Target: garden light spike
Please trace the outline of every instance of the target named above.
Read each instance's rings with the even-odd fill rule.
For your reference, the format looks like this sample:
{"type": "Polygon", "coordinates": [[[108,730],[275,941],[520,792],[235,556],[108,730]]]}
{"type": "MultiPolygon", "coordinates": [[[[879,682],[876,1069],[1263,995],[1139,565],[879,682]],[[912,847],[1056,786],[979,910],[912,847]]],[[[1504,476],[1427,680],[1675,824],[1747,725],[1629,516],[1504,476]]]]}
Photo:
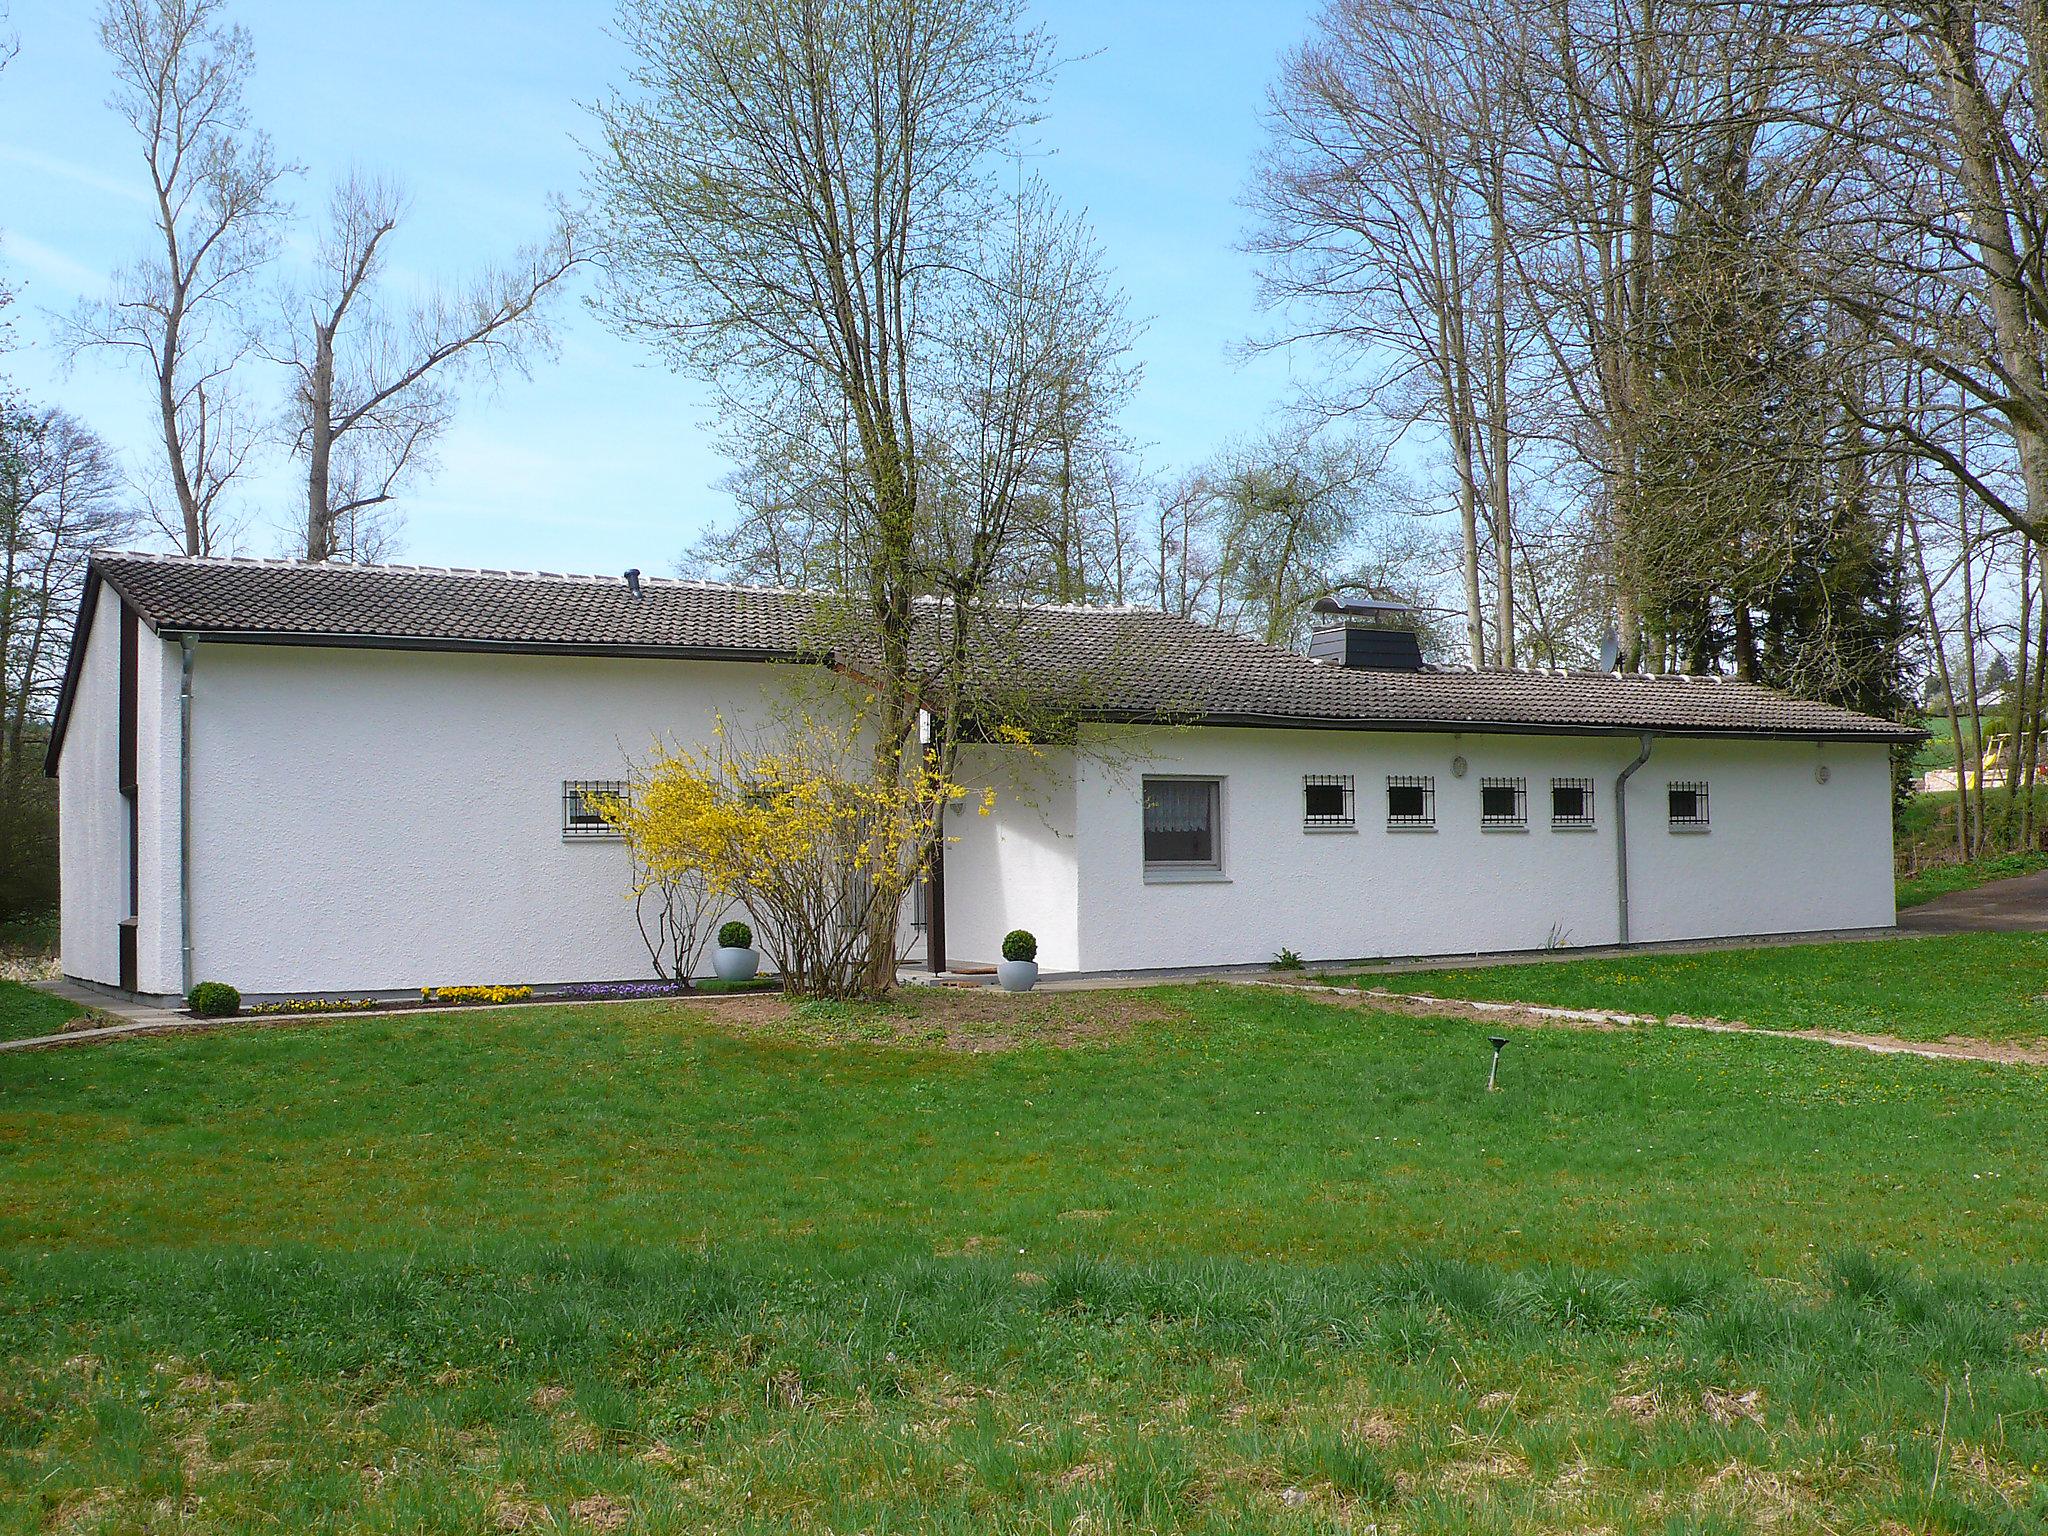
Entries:
{"type": "Polygon", "coordinates": [[[1487,1091],[1496,1091],[1496,1080],[1501,1051],[1507,1042],[1506,1037],[1498,1036],[1489,1037],[1493,1050],[1493,1056],[1488,1078],[1487,1091]]]}

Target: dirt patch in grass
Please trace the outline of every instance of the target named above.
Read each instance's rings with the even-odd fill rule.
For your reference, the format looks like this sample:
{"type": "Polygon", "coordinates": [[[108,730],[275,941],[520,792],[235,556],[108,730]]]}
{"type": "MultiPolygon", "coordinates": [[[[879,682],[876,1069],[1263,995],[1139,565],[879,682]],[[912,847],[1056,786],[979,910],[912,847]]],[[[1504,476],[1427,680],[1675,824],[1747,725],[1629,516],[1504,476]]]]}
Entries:
{"type": "Polygon", "coordinates": [[[723,999],[704,1016],[725,1027],[789,1034],[817,1044],[867,1043],[944,1049],[972,1053],[1000,1052],[1033,1045],[1073,1048],[1116,1041],[1137,1028],[1185,1019],[1185,1014],[1144,993],[1105,990],[1076,993],[1010,994],[991,988],[904,988],[876,1002],[835,1002],[761,995],[723,999]]]}

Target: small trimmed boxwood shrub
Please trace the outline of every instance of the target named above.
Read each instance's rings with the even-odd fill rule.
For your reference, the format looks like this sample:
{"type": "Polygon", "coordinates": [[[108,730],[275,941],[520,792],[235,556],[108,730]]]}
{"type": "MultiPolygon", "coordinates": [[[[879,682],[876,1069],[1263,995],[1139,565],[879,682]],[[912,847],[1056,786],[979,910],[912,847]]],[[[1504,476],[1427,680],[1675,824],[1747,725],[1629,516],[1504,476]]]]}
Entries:
{"type": "Polygon", "coordinates": [[[1029,931],[1018,929],[1007,934],[1002,942],[1001,951],[1003,959],[1014,962],[1034,961],[1038,950],[1037,939],[1029,931]]]}
{"type": "Polygon", "coordinates": [[[753,935],[751,928],[743,921],[733,920],[725,923],[719,930],[718,940],[720,947],[744,949],[752,947],[753,935]]]}
{"type": "Polygon", "coordinates": [[[195,985],[187,996],[188,1008],[195,1016],[209,1018],[234,1016],[241,1010],[240,991],[231,985],[216,981],[204,981],[195,985]]]}

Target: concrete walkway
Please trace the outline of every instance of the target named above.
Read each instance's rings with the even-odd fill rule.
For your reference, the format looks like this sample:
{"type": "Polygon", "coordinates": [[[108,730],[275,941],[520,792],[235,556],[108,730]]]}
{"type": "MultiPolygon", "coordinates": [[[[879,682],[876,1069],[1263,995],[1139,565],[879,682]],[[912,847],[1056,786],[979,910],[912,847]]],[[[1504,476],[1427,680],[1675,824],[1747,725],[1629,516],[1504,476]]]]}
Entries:
{"type": "Polygon", "coordinates": [[[1899,932],[1910,935],[1929,935],[1971,932],[2048,932],[2048,870],[1993,882],[1973,889],[1952,892],[1898,914],[1899,932]]]}

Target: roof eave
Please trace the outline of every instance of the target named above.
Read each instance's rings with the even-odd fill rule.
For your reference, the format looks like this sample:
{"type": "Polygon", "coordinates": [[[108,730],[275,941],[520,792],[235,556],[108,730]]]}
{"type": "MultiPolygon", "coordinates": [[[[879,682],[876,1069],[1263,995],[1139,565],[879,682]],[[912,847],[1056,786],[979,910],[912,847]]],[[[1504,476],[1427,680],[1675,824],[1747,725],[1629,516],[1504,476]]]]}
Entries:
{"type": "Polygon", "coordinates": [[[99,591],[105,580],[95,562],[89,559],[78,610],[75,617],[44,759],[43,770],[46,778],[56,778],[63,745],[84,660],[87,636],[97,608],[99,591]]]}
{"type": "Polygon", "coordinates": [[[441,636],[392,636],[334,631],[257,630],[164,622],[158,632],[167,638],[189,637],[221,643],[302,647],[497,654],[617,657],[762,663],[771,662],[830,663],[830,652],[813,653],[791,648],[540,641],[441,636]]]}
{"type": "Polygon", "coordinates": [[[1894,745],[1916,745],[1928,739],[1926,732],[1903,727],[1890,731],[1830,727],[1780,728],[1622,723],[1538,722],[1465,718],[1416,719],[1375,717],[1337,717],[1290,713],[1226,711],[1130,711],[1102,710],[1085,716],[1097,723],[1423,733],[1633,737],[1648,732],[1658,736],[1703,739],[1764,739],[1855,742],[1894,745]]]}

